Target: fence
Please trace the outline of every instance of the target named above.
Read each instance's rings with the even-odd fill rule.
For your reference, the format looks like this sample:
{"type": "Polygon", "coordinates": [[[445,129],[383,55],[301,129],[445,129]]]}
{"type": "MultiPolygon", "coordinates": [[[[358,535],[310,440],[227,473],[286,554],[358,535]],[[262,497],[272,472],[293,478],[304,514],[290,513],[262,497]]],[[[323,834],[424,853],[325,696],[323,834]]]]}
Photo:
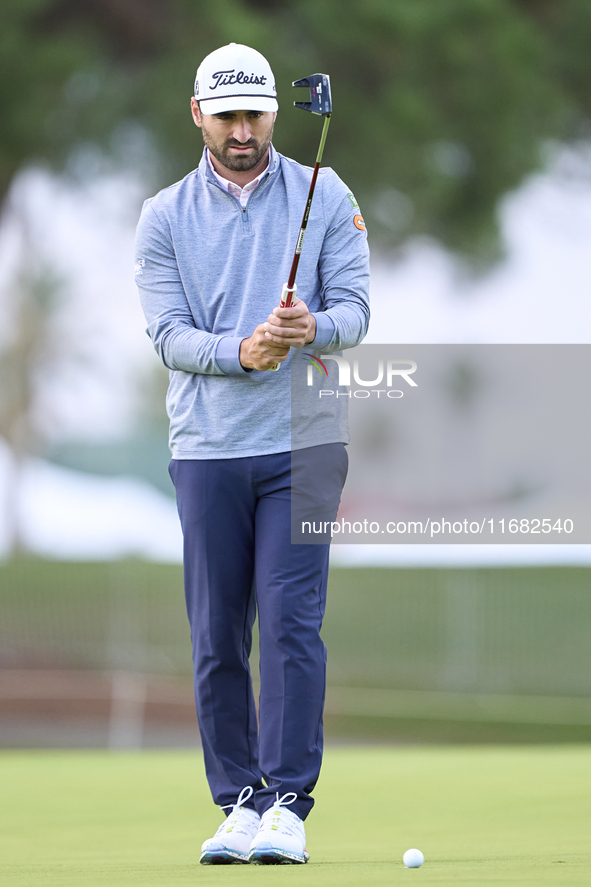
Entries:
{"type": "MultiPolygon", "coordinates": [[[[591,570],[584,568],[458,569],[332,569],[323,635],[329,651],[327,725],[344,733],[363,723],[377,735],[397,724],[398,735],[412,737],[409,725],[422,723],[418,736],[438,738],[444,724],[449,738],[462,732],[459,725],[530,725],[522,736],[591,739],[591,570]]],[[[0,567],[0,713],[5,726],[1,744],[43,744],[59,717],[66,724],[49,744],[69,743],[129,746],[175,742],[195,743],[197,734],[192,700],[189,628],[184,611],[181,568],[134,561],[92,564],[68,564],[19,558],[0,567]],[[37,726],[31,735],[26,728],[35,717],[37,726]]]]}

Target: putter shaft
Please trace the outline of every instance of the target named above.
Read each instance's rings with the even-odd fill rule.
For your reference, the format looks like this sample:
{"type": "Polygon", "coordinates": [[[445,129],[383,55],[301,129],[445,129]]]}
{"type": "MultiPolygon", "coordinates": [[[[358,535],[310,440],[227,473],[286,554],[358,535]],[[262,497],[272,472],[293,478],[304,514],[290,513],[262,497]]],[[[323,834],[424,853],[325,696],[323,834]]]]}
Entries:
{"type": "Polygon", "coordinates": [[[323,128],[307,201],[297,242],[290,272],[287,284],[287,294],[285,302],[282,300],[279,307],[291,307],[292,303],[292,292],[294,288],[295,281],[306,229],[310,212],[320,164],[322,157],[326,140],[331,115],[327,114],[324,119],[323,128]]]}

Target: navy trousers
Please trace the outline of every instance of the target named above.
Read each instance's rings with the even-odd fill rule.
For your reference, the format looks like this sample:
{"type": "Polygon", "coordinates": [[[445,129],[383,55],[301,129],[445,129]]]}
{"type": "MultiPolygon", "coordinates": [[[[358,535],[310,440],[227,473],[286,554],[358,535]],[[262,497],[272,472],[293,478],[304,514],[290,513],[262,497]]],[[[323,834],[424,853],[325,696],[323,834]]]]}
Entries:
{"type": "Polygon", "coordinates": [[[310,494],[310,515],[334,521],[347,471],[347,455],[343,444],[329,444],[299,451],[292,467],[292,453],[219,460],[172,460],[170,467],[183,531],[185,596],[192,638],[196,706],[208,781],[216,805],[232,805],[243,787],[251,784],[256,791],[251,802],[261,815],[274,802],[276,793],[296,792],[297,798],[290,808],[304,820],[313,805],[311,794],[319,775],[323,747],[322,718],[325,691],[326,649],[319,633],[325,611],[329,544],[291,544],[291,471],[298,475],[298,487],[310,494]],[[258,610],[260,645],[259,727],[257,721],[249,664],[253,623],[258,610]]]}

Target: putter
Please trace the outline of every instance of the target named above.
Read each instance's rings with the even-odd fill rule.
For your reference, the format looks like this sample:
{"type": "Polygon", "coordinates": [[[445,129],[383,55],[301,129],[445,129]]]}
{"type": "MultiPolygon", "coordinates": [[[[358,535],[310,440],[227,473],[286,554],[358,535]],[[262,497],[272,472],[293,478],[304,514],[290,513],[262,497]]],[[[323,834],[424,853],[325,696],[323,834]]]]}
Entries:
{"type": "MultiPolygon", "coordinates": [[[[288,281],[284,286],[281,294],[280,307],[291,307],[297,288],[295,281],[318,174],[326,140],[332,109],[332,104],[329,75],[317,73],[293,82],[292,87],[310,87],[310,101],[304,102],[294,102],[294,106],[325,118],[319,146],[306,205],[297,241],[288,281]]],[[[270,368],[273,372],[279,369],[280,363],[270,368]]]]}

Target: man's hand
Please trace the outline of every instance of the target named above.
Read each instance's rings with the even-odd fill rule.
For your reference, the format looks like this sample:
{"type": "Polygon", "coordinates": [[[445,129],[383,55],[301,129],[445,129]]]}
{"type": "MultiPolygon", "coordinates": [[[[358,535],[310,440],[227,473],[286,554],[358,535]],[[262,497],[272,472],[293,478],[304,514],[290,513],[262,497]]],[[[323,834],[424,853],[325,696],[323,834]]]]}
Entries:
{"type": "Polygon", "coordinates": [[[277,307],[269,317],[267,321],[263,326],[267,334],[268,339],[278,344],[282,344],[300,348],[314,340],[316,333],[316,319],[309,311],[306,303],[294,296],[294,301],[291,307],[287,308],[277,307]]]}
{"type": "Polygon", "coordinates": [[[266,324],[261,324],[254,329],[253,335],[241,341],[239,353],[240,364],[246,369],[267,370],[286,360],[289,353],[289,346],[276,344],[266,331],[266,324]]]}
{"type": "Polygon", "coordinates": [[[275,308],[266,322],[257,326],[252,335],[241,342],[239,356],[241,365],[247,369],[268,370],[287,359],[290,347],[299,347],[312,342],[316,334],[316,320],[309,312],[307,305],[296,297],[292,306],[288,308],[275,308]]]}

